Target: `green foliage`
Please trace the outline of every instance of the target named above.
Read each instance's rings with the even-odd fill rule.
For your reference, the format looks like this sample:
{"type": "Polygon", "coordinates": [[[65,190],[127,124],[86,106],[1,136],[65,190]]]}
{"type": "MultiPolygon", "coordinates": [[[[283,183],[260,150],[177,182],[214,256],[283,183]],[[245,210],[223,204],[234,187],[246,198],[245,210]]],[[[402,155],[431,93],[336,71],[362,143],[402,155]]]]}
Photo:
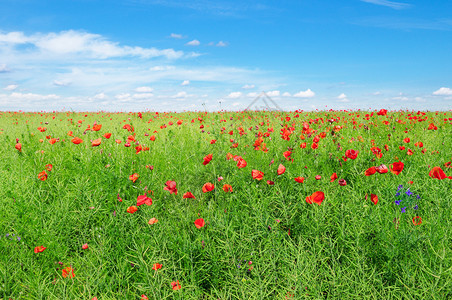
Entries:
{"type": "Polygon", "coordinates": [[[452,138],[451,113],[389,112],[387,116],[360,112],[329,111],[325,112],[282,112],[214,113],[190,112],[178,114],[130,113],[0,113],[0,299],[138,299],[144,294],[150,299],[403,299],[452,299],[452,211],[450,196],[452,179],[434,179],[428,174],[434,166],[440,166],[449,177],[452,173],[446,163],[452,160],[452,138]],[[419,210],[402,213],[395,203],[397,187],[401,184],[410,187],[420,195],[419,210]],[[399,160],[405,164],[399,176],[392,173],[363,175],[368,168],[384,164],[388,167],[399,160]],[[126,212],[146,190],[153,201],[152,206],[143,205],[133,214],[126,212]],[[306,203],[305,198],[317,191],[324,192],[325,198],[321,205],[306,203]],[[167,181],[177,182],[177,196],[163,189],[167,181]],[[227,159],[228,153],[242,157],[248,164],[238,169],[236,159],[227,159]],[[344,161],[345,151],[351,149],[359,151],[358,158],[344,161]],[[53,166],[46,180],[38,180],[38,174],[46,169],[47,163],[53,166]],[[75,278],[63,278],[62,272],[65,267],[73,267],[75,278]],[[255,142],[261,135],[268,151],[256,150],[255,142]],[[346,181],[345,187],[329,180],[333,173],[346,181]],[[207,181],[216,185],[213,191],[203,194],[202,187],[207,181]],[[253,180],[251,170],[264,172],[263,181],[253,180]],[[197,218],[203,218],[207,224],[199,229],[193,225],[197,218]],[[312,149],[313,138],[323,132],[316,149],[312,149]],[[203,166],[203,157],[213,153],[213,161],[203,166]],[[96,123],[103,125],[100,131],[85,130],[96,123]],[[281,138],[282,128],[292,132],[287,140],[281,138]],[[370,150],[375,145],[383,154],[380,159],[370,150]],[[231,184],[233,192],[227,193],[222,190],[223,184],[231,184]],[[412,219],[418,213],[423,223],[415,226],[412,219]],[[284,174],[276,175],[280,163],[287,167],[284,174]],[[133,134],[136,141],[125,147],[126,139],[133,134]],[[197,199],[182,198],[186,191],[192,192],[197,199]],[[92,147],[91,140],[102,138],[100,146],[92,147]],[[369,200],[371,193],[379,197],[376,205],[369,200]],[[178,280],[181,290],[173,290],[171,283],[178,280]],[[136,172],[140,176],[134,183],[128,177],[136,172]],[[48,248],[40,253],[33,253],[36,246],[48,248]],[[155,216],[159,222],[150,226],[147,222],[155,216]],[[75,136],[84,142],[77,145],[71,142],[75,136]],[[428,131],[429,123],[434,123],[439,129],[428,131]],[[134,126],[134,133],[122,127],[126,124],[134,126]],[[303,130],[303,123],[308,123],[312,133],[303,130]],[[294,181],[298,176],[306,178],[302,184],[294,181]],[[152,270],[155,263],[163,264],[160,270],[152,270]],[[21,144],[21,152],[15,148],[17,138],[21,144]],[[137,144],[145,148],[136,154],[137,144]],[[285,151],[292,151],[290,157],[283,156],[285,151]],[[109,139],[102,136],[108,132],[112,134],[109,139]],[[60,139],[52,145],[51,138],[60,139]],[[42,133],[37,127],[47,127],[42,133]],[[81,249],[86,242],[89,249],[81,249]]]}

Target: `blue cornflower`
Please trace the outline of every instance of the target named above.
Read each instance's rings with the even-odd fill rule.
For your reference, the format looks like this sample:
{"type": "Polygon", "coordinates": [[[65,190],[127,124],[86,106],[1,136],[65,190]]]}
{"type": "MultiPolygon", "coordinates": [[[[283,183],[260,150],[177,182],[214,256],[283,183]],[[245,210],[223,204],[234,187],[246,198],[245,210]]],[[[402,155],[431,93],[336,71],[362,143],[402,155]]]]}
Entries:
{"type": "Polygon", "coordinates": [[[421,198],[420,195],[416,195],[416,198],[419,199],[421,198]]]}
{"type": "Polygon", "coordinates": [[[409,197],[410,196],[414,194],[409,190],[411,189],[407,189],[406,193],[409,197]]]}
{"type": "Polygon", "coordinates": [[[415,210],[419,209],[418,208],[418,205],[417,204],[412,208],[415,210]]]}
{"type": "Polygon", "coordinates": [[[403,187],[403,185],[399,185],[398,188],[397,192],[398,191],[401,190],[403,187]]]}
{"type": "Polygon", "coordinates": [[[398,192],[394,195],[396,196],[400,196],[400,192],[398,192]]]}
{"type": "Polygon", "coordinates": [[[9,233],[8,234],[7,232],[6,237],[9,237],[9,233]]]}
{"type": "Polygon", "coordinates": [[[17,237],[17,240],[20,241],[22,239],[19,237],[17,237]]]}
{"type": "Polygon", "coordinates": [[[404,208],[401,208],[401,212],[404,213],[406,212],[406,207],[402,207],[404,208]]]}
{"type": "Polygon", "coordinates": [[[395,201],[396,205],[400,205],[401,200],[397,200],[395,201]]]}

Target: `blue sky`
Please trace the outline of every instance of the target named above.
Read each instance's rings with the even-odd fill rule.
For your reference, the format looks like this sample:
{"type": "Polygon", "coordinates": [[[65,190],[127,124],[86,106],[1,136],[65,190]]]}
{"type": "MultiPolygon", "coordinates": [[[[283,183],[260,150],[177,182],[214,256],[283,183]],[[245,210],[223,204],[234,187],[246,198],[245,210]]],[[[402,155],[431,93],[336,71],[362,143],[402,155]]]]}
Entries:
{"type": "Polygon", "coordinates": [[[63,1],[1,0],[0,8],[0,110],[52,110],[163,111],[243,109],[263,90],[285,110],[342,109],[378,109],[451,110],[452,105],[452,1],[403,1],[371,0],[322,1],[284,0],[275,1],[145,0],[103,1],[90,0],[63,1]]]}

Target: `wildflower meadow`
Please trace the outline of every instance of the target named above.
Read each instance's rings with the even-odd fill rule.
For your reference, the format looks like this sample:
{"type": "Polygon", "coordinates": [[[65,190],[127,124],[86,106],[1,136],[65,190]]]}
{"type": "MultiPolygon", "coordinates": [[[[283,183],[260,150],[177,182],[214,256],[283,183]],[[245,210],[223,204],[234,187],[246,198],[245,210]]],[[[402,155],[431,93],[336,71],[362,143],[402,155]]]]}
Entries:
{"type": "Polygon", "coordinates": [[[392,111],[382,109],[373,111],[272,111],[156,113],[58,112],[0,112],[0,299],[350,299],[452,299],[452,112],[392,111]]]}

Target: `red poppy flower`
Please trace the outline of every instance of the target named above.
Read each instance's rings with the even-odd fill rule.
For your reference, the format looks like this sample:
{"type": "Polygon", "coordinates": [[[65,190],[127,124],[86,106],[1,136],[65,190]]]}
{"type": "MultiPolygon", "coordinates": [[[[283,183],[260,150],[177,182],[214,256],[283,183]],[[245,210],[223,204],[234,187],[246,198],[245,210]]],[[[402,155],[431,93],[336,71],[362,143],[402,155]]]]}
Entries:
{"type": "Polygon", "coordinates": [[[280,175],[282,175],[286,170],[286,168],[281,164],[280,164],[277,170],[277,174],[280,175]]]}
{"type": "Polygon", "coordinates": [[[381,149],[377,147],[372,147],[371,150],[374,155],[378,158],[382,158],[383,154],[381,153],[381,149]]]}
{"type": "Polygon", "coordinates": [[[207,165],[212,159],[212,154],[209,154],[204,157],[203,165],[207,165]]]}
{"type": "Polygon", "coordinates": [[[239,168],[243,168],[247,166],[247,162],[242,158],[240,158],[237,162],[237,167],[239,168]]]}
{"type": "Polygon", "coordinates": [[[143,204],[145,204],[149,206],[152,205],[152,199],[148,197],[147,197],[146,193],[145,195],[139,195],[137,198],[137,206],[139,206],[143,204]]]}
{"type": "Polygon", "coordinates": [[[300,148],[304,149],[304,147],[305,149],[307,145],[305,141],[304,143],[302,143],[300,144],[300,148]]]}
{"type": "Polygon", "coordinates": [[[330,182],[334,182],[338,177],[336,173],[333,173],[330,178],[331,179],[330,182]]]}
{"type": "Polygon", "coordinates": [[[157,264],[153,264],[152,270],[156,270],[155,271],[162,268],[162,264],[156,263],[157,264]]]}
{"type": "Polygon", "coordinates": [[[312,143],[311,148],[312,149],[317,149],[318,148],[318,144],[317,143],[312,143]]]}
{"type": "Polygon", "coordinates": [[[377,172],[376,167],[372,166],[374,167],[371,167],[365,171],[365,176],[370,176],[376,173],[377,172]]]}
{"type": "Polygon", "coordinates": [[[199,229],[205,226],[205,222],[203,218],[200,218],[194,221],[194,223],[195,227],[199,229]]]}
{"type": "Polygon", "coordinates": [[[299,183],[303,183],[305,179],[305,178],[300,176],[293,179],[295,180],[295,181],[299,183]]]}
{"type": "Polygon", "coordinates": [[[447,177],[447,176],[441,168],[442,167],[433,167],[433,169],[429,172],[429,176],[433,178],[435,178],[441,180],[449,177],[447,177]]]}
{"type": "Polygon", "coordinates": [[[148,222],[149,225],[152,225],[157,223],[158,222],[158,218],[157,220],[154,216],[153,218],[151,218],[148,222]]]}
{"type": "Polygon", "coordinates": [[[46,170],[50,172],[52,170],[53,166],[52,164],[48,164],[45,166],[46,170]]]}
{"type": "Polygon", "coordinates": [[[183,194],[183,199],[192,198],[192,199],[196,199],[194,195],[190,192],[185,192],[187,193],[183,194]]]}
{"type": "Polygon", "coordinates": [[[208,182],[209,183],[205,183],[202,188],[203,193],[206,193],[212,191],[214,189],[214,185],[212,183],[208,182]]]}
{"type": "Polygon", "coordinates": [[[103,136],[107,139],[109,139],[110,138],[112,134],[110,133],[105,133],[103,136]]]}
{"type": "Polygon", "coordinates": [[[405,147],[403,146],[399,146],[399,149],[403,151],[404,149],[405,151],[405,147]]]}
{"type": "Polygon", "coordinates": [[[54,144],[60,140],[56,138],[53,138],[49,140],[49,143],[53,145],[54,144]]]}
{"type": "Polygon", "coordinates": [[[127,208],[127,212],[132,214],[136,212],[138,209],[136,206],[131,206],[127,208]]]}
{"type": "Polygon", "coordinates": [[[407,150],[407,155],[413,155],[414,152],[410,149],[407,150]]]}
{"type": "Polygon", "coordinates": [[[315,191],[311,196],[307,196],[306,198],[306,202],[309,204],[315,203],[319,205],[320,206],[322,202],[325,198],[324,193],[321,191],[315,191]]]}
{"type": "Polygon", "coordinates": [[[175,282],[171,282],[172,288],[173,290],[177,290],[181,289],[181,285],[180,285],[178,280],[175,282]]]}
{"type": "Polygon", "coordinates": [[[34,253],[40,253],[44,251],[46,248],[47,250],[47,248],[41,245],[42,246],[38,246],[34,248],[34,253]]]}
{"type": "Polygon", "coordinates": [[[352,159],[356,159],[359,152],[360,151],[356,151],[352,149],[348,149],[350,150],[346,150],[345,155],[348,158],[352,159]]]}
{"type": "Polygon", "coordinates": [[[268,180],[266,181],[268,185],[274,185],[274,182],[270,180],[268,180]]]}
{"type": "Polygon", "coordinates": [[[125,124],[123,127],[123,129],[127,129],[129,132],[133,132],[134,130],[133,126],[129,125],[130,124],[125,124]]]}
{"type": "Polygon", "coordinates": [[[216,143],[216,139],[215,141],[214,139],[210,141],[210,144],[215,144],[216,143]]]}
{"type": "Polygon", "coordinates": [[[136,151],[136,154],[140,153],[143,149],[142,145],[137,145],[139,146],[135,147],[136,151]]]}
{"type": "Polygon", "coordinates": [[[82,249],[85,250],[89,248],[88,244],[86,243],[82,245],[82,249]]]}
{"type": "Polygon", "coordinates": [[[232,186],[228,184],[226,184],[223,186],[223,190],[226,192],[233,192],[232,186]]]}
{"type": "Polygon", "coordinates": [[[316,135],[313,140],[314,143],[318,143],[320,141],[320,137],[317,135],[316,135]]]}
{"type": "MultiPolygon", "coordinates": [[[[374,204],[375,206],[378,202],[378,196],[374,194],[371,194],[370,199],[374,204]]],[[[366,195],[366,200],[367,198],[367,193],[366,195]]]]}
{"type": "Polygon", "coordinates": [[[260,171],[256,170],[252,170],[252,178],[255,179],[259,180],[259,181],[263,179],[264,173],[260,171]]]}
{"type": "Polygon", "coordinates": [[[92,130],[95,131],[99,131],[102,127],[102,125],[100,124],[94,124],[92,130]]]}
{"type": "Polygon", "coordinates": [[[291,160],[290,155],[291,157],[292,152],[290,151],[287,151],[283,152],[283,154],[286,159],[287,160],[291,160]]]}
{"type": "Polygon", "coordinates": [[[437,130],[437,126],[436,126],[432,123],[431,122],[428,128],[428,130],[437,130]]]}
{"type": "Polygon", "coordinates": [[[381,109],[378,113],[377,111],[377,115],[383,115],[381,116],[386,115],[387,115],[387,110],[385,109],[381,109]]]}
{"type": "Polygon", "coordinates": [[[140,176],[136,173],[135,173],[131,175],[130,174],[129,179],[135,183],[135,182],[139,177],[140,176]]]}
{"type": "Polygon", "coordinates": [[[321,176],[320,175],[316,175],[315,178],[316,180],[320,180],[321,178],[321,176]]]}
{"type": "Polygon", "coordinates": [[[66,267],[66,268],[62,270],[62,276],[65,278],[69,276],[69,278],[71,278],[75,277],[75,275],[73,269],[70,267],[66,267]]]}
{"type": "Polygon", "coordinates": [[[21,143],[17,143],[15,146],[15,150],[16,149],[20,152],[21,152],[22,146],[22,144],[21,143]]]}
{"type": "Polygon", "coordinates": [[[43,171],[38,174],[38,179],[42,181],[45,181],[48,177],[48,173],[47,175],[46,171],[43,171]]]}
{"type": "Polygon", "coordinates": [[[344,179],[340,179],[338,182],[339,185],[342,186],[346,186],[347,184],[346,180],[344,179]]]}
{"type": "Polygon", "coordinates": [[[103,139],[99,138],[92,141],[92,147],[95,147],[100,145],[102,140],[103,139]]]}
{"type": "Polygon", "coordinates": [[[149,299],[146,295],[142,294],[144,295],[141,295],[141,300],[149,300],[149,299]]]}
{"type": "Polygon", "coordinates": [[[376,171],[381,174],[387,173],[388,171],[388,169],[386,165],[382,164],[382,165],[375,167],[376,171]]]}
{"type": "Polygon", "coordinates": [[[176,196],[177,194],[176,182],[174,181],[170,181],[170,180],[165,183],[164,191],[165,190],[166,190],[170,192],[170,194],[172,194],[174,193],[176,196]]]}
{"type": "Polygon", "coordinates": [[[395,175],[399,175],[402,171],[404,167],[404,163],[400,161],[399,162],[395,162],[392,164],[391,164],[390,168],[391,172],[395,174],[395,175]]]}
{"type": "Polygon", "coordinates": [[[410,138],[406,138],[402,141],[405,143],[410,143],[410,138]]]}
{"type": "Polygon", "coordinates": [[[416,217],[413,217],[412,221],[415,226],[422,224],[422,218],[418,216],[414,216],[416,217]]]}

